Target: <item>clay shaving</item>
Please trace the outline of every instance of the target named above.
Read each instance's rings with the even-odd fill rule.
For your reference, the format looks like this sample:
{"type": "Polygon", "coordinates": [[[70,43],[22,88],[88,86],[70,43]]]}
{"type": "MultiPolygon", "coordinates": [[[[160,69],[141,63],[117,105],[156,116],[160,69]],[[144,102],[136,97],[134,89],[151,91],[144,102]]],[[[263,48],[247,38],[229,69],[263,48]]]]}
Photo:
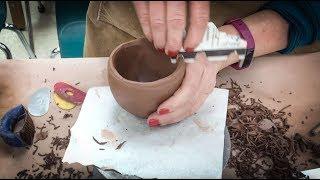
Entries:
{"type": "Polygon", "coordinates": [[[36,151],[37,153],[38,147],[37,145],[32,145],[36,148],[35,149],[32,154],[35,155],[36,151]]]}
{"type": "Polygon", "coordinates": [[[57,126],[53,123],[52,122],[54,119],[52,115],[48,118],[51,119],[46,121],[51,125],[54,126],[54,130],[58,129],[60,126],[57,126]]]}
{"type": "MultiPolygon", "coordinates": [[[[62,138],[57,136],[52,139],[51,145],[52,145],[50,153],[43,153],[37,152],[40,148],[34,144],[35,148],[31,154],[40,156],[42,160],[41,162],[35,162],[35,164],[32,164],[32,170],[26,169],[22,170],[16,174],[16,178],[21,179],[49,179],[74,178],[81,179],[85,173],[72,168],[66,168],[63,166],[62,159],[54,150],[62,150],[67,148],[71,135],[70,129],[68,129],[68,135],[62,138]],[[70,175],[67,178],[66,175],[70,175]]],[[[47,139],[48,135],[48,131],[44,132],[42,131],[46,128],[45,124],[41,127],[35,127],[41,131],[36,135],[36,141],[47,139]]],[[[51,114],[49,122],[48,120],[49,124],[54,125],[55,129],[61,126],[56,126],[50,121],[53,121],[53,117],[51,114]]],[[[92,173],[88,175],[92,177],[92,173]]]]}
{"type": "Polygon", "coordinates": [[[59,147],[59,150],[66,149],[68,145],[70,140],[71,134],[70,130],[68,130],[68,136],[67,136],[63,138],[56,136],[57,137],[53,137],[53,139],[51,143],[52,146],[56,148],[57,151],[59,147]]]}
{"type": "Polygon", "coordinates": [[[93,171],[91,171],[89,170],[89,166],[86,166],[87,171],[89,175],[88,177],[92,177],[93,175],[93,171]]]}
{"type": "Polygon", "coordinates": [[[24,170],[23,170],[17,173],[17,178],[22,179],[26,179],[28,177],[28,173],[26,172],[30,171],[26,169],[24,170]]]}
{"type": "Polygon", "coordinates": [[[36,142],[41,141],[47,139],[48,135],[48,131],[44,132],[43,133],[43,129],[44,129],[47,127],[43,125],[42,127],[35,127],[41,131],[35,135],[35,142],[33,143],[38,143],[36,142]]]}
{"type": "Polygon", "coordinates": [[[49,170],[53,167],[56,167],[58,163],[62,160],[62,158],[57,156],[56,155],[53,150],[53,148],[50,153],[46,154],[42,154],[38,153],[39,156],[43,156],[43,158],[44,164],[40,165],[45,170],[49,170]]]}
{"type": "Polygon", "coordinates": [[[117,146],[116,150],[118,150],[122,148],[122,146],[127,142],[125,141],[121,143],[117,146]]]}
{"type": "MultiPolygon", "coordinates": [[[[32,164],[32,168],[31,170],[27,169],[21,170],[21,171],[17,173],[16,178],[21,179],[48,179],[75,178],[79,179],[82,178],[85,173],[70,167],[66,168],[63,166],[62,159],[56,152],[55,154],[53,147],[52,147],[50,152],[48,153],[37,153],[37,155],[42,157],[42,162],[38,163],[32,164]],[[65,176],[67,175],[68,177],[65,176]]],[[[69,131],[68,136],[64,138],[59,138],[64,140],[60,141],[60,143],[57,143],[57,139],[59,139],[58,137],[54,138],[52,142],[50,143],[55,146],[57,150],[58,146],[61,150],[65,146],[67,145],[66,140],[69,140],[71,135],[70,130],[69,131]]],[[[87,167],[88,173],[88,177],[92,177],[92,172],[89,172],[88,168],[87,167]]],[[[38,146],[34,145],[36,149],[33,154],[38,150],[38,146]]],[[[44,128],[45,127],[39,128],[42,131],[44,128]]]]}
{"type": "MultiPolygon", "coordinates": [[[[312,154],[314,155],[312,156],[316,159],[320,158],[320,144],[317,144],[308,139],[304,137],[298,133],[297,132],[294,136],[293,141],[294,139],[294,144],[296,149],[299,148],[301,152],[308,152],[312,154]]],[[[315,164],[319,164],[316,160],[312,161],[318,163],[313,163],[315,164]]]]}
{"type": "Polygon", "coordinates": [[[228,168],[234,168],[237,176],[243,178],[302,178],[306,176],[297,170],[297,168],[294,164],[297,155],[293,140],[287,137],[285,134],[290,127],[287,121],[285,110],[291,106],[289,104],[276,113],[275,110],[272,110],[264,106],[260,101],[250,98],[245,101],[245,95],[241,96],[242,90],[240,86],[236,82],[231,79],[231,87],[229,87],[229,103],[227,115],[227,124],[231,139],[231,156],[228,163],[228,168]]]}
{"type": "Polygon", "coordinates": [[[92,137],[95,142],[100,145],[104,145],[108,143],[106,142],[100,142],[96,139],[93,137],[92,137]]]}

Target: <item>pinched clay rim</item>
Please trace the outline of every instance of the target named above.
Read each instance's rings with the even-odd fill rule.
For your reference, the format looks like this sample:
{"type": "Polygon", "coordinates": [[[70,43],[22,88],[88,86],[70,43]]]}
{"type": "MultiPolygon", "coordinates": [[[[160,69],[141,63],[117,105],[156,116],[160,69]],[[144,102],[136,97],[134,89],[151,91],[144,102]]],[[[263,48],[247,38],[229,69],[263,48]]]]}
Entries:
{"type": "Polygon", "coordinates": [[[178,65],[174,72],[168,76],[165,77],[151,82],[140,82],[129,80],[120,75],[119,73],[114,66],[114,57],[118,52],[121,48],[128,47],[137,44],[137,41],[142,39],[144,38],[140,38],[122,44],[116,47],[112,52],[109,58],[109,62],[108,65],[109,71],[111,70],[112,72],[113,73],[109,72],[108,73],[117,79],[127,84],[128,85],[143,87],[149,87],[160,86],[167,82],[171,81],[171,80],[176,78],[175,76],[181,72],[179,71],[184,71],[185,69],[185,64],[183,61],[177,60],[178,65]]]}

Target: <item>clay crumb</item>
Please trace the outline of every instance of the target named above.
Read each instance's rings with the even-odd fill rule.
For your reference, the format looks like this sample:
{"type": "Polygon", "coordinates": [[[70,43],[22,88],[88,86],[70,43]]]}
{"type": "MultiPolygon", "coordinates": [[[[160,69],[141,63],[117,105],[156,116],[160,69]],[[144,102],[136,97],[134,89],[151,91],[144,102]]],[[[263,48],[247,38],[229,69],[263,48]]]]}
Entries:
{"type": "Polygon", "coordinates": [[[70,117],[74,117],[73,116],[72,114],[66,114],[68,113],[64,114],[63,119],[66,119],[70,117]]]}
{"type": "Polygon", "coordinates": [[[52,71],[55,71],[56,68],[54,67],[53,66],[52,71]]]}
{"type": "MultiPolygon", "coordinates": [[[[39,168],[35,168],[37,169],[32,170],[32,172],[36,172],[39,171],[39,168]]],[[[32,166],[32,168],[33,168],[33,167],[32,166]]]]}
{"type": "Polygon", "coordinates": [[[225,83],[223,83],[219,85],[218,88],[223,88],[221,87],[228,85],[225,83]]]}
{"type": "Polygon", "coordinates": [[[47,79],[44,79],[44,83],[48,82],[47,81],[47,79]]]}

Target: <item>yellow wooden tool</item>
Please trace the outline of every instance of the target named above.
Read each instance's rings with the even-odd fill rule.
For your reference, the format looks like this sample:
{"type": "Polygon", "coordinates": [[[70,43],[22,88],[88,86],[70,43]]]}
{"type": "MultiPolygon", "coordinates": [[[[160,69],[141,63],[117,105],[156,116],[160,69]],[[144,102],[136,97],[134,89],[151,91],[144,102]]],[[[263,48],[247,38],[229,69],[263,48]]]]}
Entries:
{"type": "Polygon", "coordinates": [[[55,102],[56,105],[60,108],[64,110],[68,110],[73,109],[76,105],[67,101],[66,101],[59,96],[58,94],[54,93],[53,94],[53,98],[55,102]]]}

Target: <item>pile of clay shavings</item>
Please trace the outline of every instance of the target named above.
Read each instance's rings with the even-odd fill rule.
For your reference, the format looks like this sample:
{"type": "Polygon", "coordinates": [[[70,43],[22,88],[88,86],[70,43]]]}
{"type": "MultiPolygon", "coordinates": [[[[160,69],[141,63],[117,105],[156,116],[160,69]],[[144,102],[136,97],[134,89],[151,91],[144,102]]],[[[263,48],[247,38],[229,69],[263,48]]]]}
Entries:
{"type": "MultiPolygon", "coordinates": [[[[278,111],[274,109],[270,109],[263,105],[261,101],[251,98],[246,98],[245,95],[241,95],[243,89],[236,82],[231,79],[230,86],[226,87],[228,82],[220,85],[220,87],[229,89],[229,102],[227,114],[227,126],[230,134],[231,142],[231,155],[228,164],[228,168],[234,168],[237,176],[243,178],[296,178],[298,179],[307,177],[299,171],[295,165],[296,157],[298,155],[296,146],[297,142],[293,137],[289,138],[285,135],[290,126],[287,121],[286,113],[284,111],[292,105],[288,105],[278,111]]],[[[246,88],[250,88],[247,84],[246,88]]]]}
{"type": "MultiPolygon", "coordinates": [[[[16,176],[17,179],[51,179],[70,178],[68,179],[75,178],[79,179],[83,178],[85,173],[77,170],[71,167],[68,168],[63,166],[62,159],[58,154],[53,151],[56,150],[65,150],[69,143],[71,135],[70,128],[68,131],[68,135],[65,137],[59,137],[57,136],[52,138],[51,144],[52,146],[50,147],[51,151],[47,153],[36,153],[39,149],[36,143],[39,141],[45,140],[48,136],[48,131],[43,130],[47,127],[44,125],[41,127],[36,127],[40,132],[37,133],[35,141],[33,147],[35,147],[32,154],[35,156],[39,156],[42,157],[42,161],[40,164],[36,162],[32,165],[32,169],[24,169],[18,172],[16,176]]],[[[53,124],[52,122],[54,119],[52,115],[50,115],[48,123],[53,124]]],[[[92,177],[92,170],[91,172],[87,166],[88,177],[92,177]]],[[[57,126],[53,125],[55,131],[57,126]]]]}

